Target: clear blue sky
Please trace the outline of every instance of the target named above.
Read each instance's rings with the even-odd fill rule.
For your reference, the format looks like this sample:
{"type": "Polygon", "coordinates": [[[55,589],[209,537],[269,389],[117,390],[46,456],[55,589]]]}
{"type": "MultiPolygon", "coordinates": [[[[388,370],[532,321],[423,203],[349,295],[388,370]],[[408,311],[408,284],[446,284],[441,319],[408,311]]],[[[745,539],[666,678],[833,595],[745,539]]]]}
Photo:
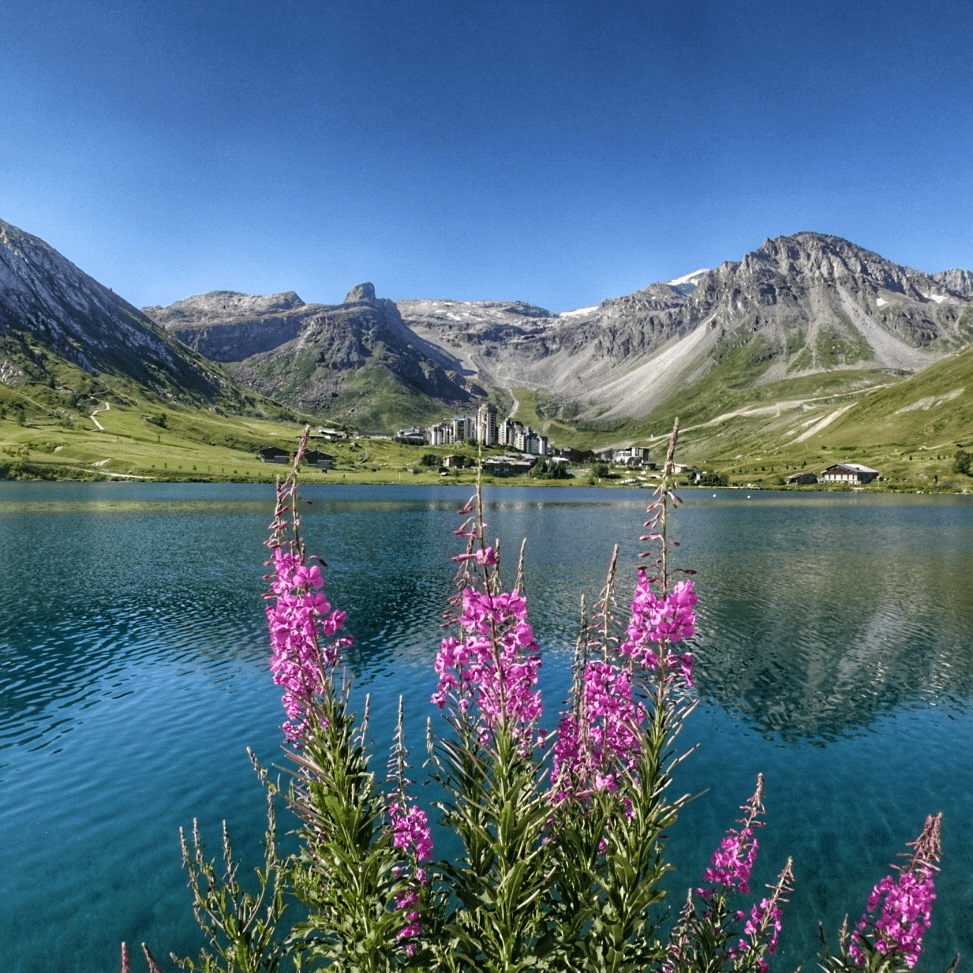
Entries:
{"type": "Polygon", "coordinates": [[[0,217],[43,239],[135,305],[163,304],[216,288],[263,294],[293,289],[307,302],[337,303],[354,284],[370,279],[384,298],[526,299],[555,311],[581,307],[727,260],[737,260],[770,237],[807,229],[837,234],[902,264],[930,271],[973,266],[973,9],[968,0],[813,0],[723,0],[193,0],[32,0],[4,5],[0,24],[0,217]]]}

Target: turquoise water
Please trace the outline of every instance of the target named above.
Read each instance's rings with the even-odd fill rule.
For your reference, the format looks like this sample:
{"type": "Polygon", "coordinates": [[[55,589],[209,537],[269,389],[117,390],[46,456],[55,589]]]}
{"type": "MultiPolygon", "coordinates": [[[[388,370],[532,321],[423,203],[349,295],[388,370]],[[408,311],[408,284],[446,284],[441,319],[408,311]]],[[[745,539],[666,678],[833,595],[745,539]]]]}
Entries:
{"type": "MultiPolygon", "coordinates": [[[[179,860],[178,830],[198,818],[215,854],[224,817],[242,855],[257,856],[263,827],[262,796],[245,751],[249,745],[266,765],[279,760],[279,700],[267,674],[262,596],[266,525],[273,511],[271,486],[1,483],[0,493],[0,825],[0,969],[12,973],[117,970],[118,943],[147,941],[157,954],[193,952],[200,945],[179,860]]],[[[681,739],[700,748],[684,766],[681,788],[710,791],[689,807],[670,837],[677,888],[696,883],[717,841],[764,772],[768,813],[755,882],[769,882],[791,854],[798,883],[785,916],[780,969],[811,968],[819,918],[833,931],[846,911],[857,919],[868,893],[931,812],[945,811],[943,868],[924,967],[934,969],[973,947],[973,824],[973,503],[961,498],[688,491],[674,522],[678,562],[698,572],[700,631],[696,644],[700,705],[681,739]]],[[[359,487],[309,487],[304,526],[308,547],[326,557],[329,594],[347,612],[356,643],[349,656],[359,692],[374,694],[373,736],[380,755],[389,742],[398,694],[405,695],[412,749],[421,752],[442,610],[450,591],[457,509],[467,496],[454,488],[359,487]]],[[[527,590],[532,620],[545,651],[545,696],[552,720],[565,687],[582,594],[596,599],[616,540],[623,576],[632,574],[647,493],[580,489],[488,491],[488,532],[499,535],[510,566],[527,536],[527,590]]]]}

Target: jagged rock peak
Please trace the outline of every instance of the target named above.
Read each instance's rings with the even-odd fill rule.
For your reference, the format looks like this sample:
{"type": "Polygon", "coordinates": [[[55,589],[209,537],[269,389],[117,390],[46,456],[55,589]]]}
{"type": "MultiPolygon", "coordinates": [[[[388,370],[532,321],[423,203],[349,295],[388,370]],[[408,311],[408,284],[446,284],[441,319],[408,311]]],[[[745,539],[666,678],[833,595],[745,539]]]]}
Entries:
{"type": "Polygon", "coordinates": [[[871,266],[890,263],[886,259],[840,237],[816,232],[803,231],[795,234],[765,240],[761,248],[754,252],[753,257],[759,259],[768,259],[776,263],[781,272],[792,272],[799,269],[812,269],[825,273],[834,273],[836,268],[864,271],[871,266]]]}
{"type": "Polygon", "coordinates": [[[973,298],[973,272],[963,269],[949,269],[932,274],[933,279],[942,284],[950,290],[967,298],[973,298]]]}
{"type": "Polygon", "coordinates": [[[729,261],[720,266],[719,275],[722,279],[738,274],[762,276],[768,272],[782,276],[833,282],[855,278],[871,280],[878,285],[901,291],[909,279],[917,273],[890,261],[876,253],[865,249],[840,237],[821,233],[803,231],[793,234],[765,240],[760,248],[745,255],[740,262],[729,261]]]}
{"type": "Polygon", "coordinates": [[[343,303],[348,304],[357,303],[363,301],[372,301],[376,300],[376,294],[374,285],[370,282],[365,282],[357,285],[350,290],[345,297],[343,303]]]}

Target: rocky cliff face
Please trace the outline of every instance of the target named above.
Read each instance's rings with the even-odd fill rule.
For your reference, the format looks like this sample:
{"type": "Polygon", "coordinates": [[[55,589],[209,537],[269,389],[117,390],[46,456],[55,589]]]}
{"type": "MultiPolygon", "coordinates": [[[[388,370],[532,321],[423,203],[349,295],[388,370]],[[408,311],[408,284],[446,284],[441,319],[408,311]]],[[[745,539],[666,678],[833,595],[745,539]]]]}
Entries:
{"type": "Polygon", "coordinates": [[[254,296],[228,291],[215,291],[206,294],[187,298],[166,307],[152,306],[141,309],[145,314],[177,338],[213,361],[232,362],[275,348],[298,336],[309,318],[321,309],[322,305],[306,305],[294,291],[266,296],[254,296]]]}
{"type": "Polygon", "coordinates": [[[155,319],[208,356],[231,363],[241,380],[302,409],[326,409],[350,387],[353,372],[378,367],[412,395],[430,397],[445,407],[467,404],[487,387],[534,389],[583,418],[604,420],[643,416],[674,394],[704,379],[757,385],[843,370],[859,384],[914,372],[973,339],[973,274],[961,269],[928,274],[898,265],[840,238],[816,233],[800,233],[771,240],[741,259],[559,316],[524,302],[423,300],[394,302],[378,299],[370,283],[353,288],[341,305],[306,305],[292,292],[261,298],[217,292],[163,308],[146,309],[155,319]]]}
{"type": "Polygon", "coordinates": [[[406,326],[394,301],[377,297],[372,283],[354,286],[340,305],[306,304],[292,292],[262,298],[229,292],[216,292],[187,299],[169,307],[144,309],[161,325],[208,356],[227,363],[238,381],[305,412],[341,413],[366,425],[378,417],[360,397],[398,395],[401,401],[413,398],[417,416],[429,410],[463,407],[485,392],[467,381],[456,361],[443,349],[423,341],[406,326]],[[367,389],[362,389],[362,374],[368,374],[367,389]]]}
{"type": "Polygon", "coordinates": [[[10,383],[22,373],[23,363],[32,363],[38,375],[44,375],[44,357],[53,354],[89,372],[100,372],[127,377],[165,397],[185,395],[213,400],[225,393],[226,377],[200,356],[178,343],[130,304],[87,275],[43,241],[0,220],[0,374],[10,383]]]}
{"type": "Polygon", "coordinates": [[[294,291],[259,297],[220,290],[140,313],[36,238],[0,222],[0,380],[16,381],[18,364],[48,349],[87,370],[125,374],[165,395],[181,388],[202,396],[216,396],[227,378],[181,342],[223,363],[247,386],[304,411],[345,418],[373,429],[474,407],[490,388],[530,388],[578,418],[615,421],[645,415],[677,393],[712,388],[743,390],[823,374],[846,374],[848,385],[862,388],[914,372],[973,341],[973,272],[958,269],[929,274],[898,265],[837,237],[804,232],[770,240],[739,260],[559,316],[523,302],[394,301],[379,298],[370,282],[353,287],[340,305],[306,304],[294,291]]]}

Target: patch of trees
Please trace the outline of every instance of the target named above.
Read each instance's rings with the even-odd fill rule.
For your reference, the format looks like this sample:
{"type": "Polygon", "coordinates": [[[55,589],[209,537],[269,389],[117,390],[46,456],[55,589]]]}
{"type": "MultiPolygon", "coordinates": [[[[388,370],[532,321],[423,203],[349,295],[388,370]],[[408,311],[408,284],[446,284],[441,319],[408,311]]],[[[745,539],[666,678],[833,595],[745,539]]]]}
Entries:
{"type": "Polygon", "coordinates": [[[955,455],[953,467],[953,472],[964,474],[968,476],[973,476],[973,472],[971,472],[971,465],[973,465],[973,454],[964,450],[960,449],[955,455]]]}
{"type": "Polygon", "coordinates": [[[554,480],[562,480],[571,478],[564,463],[541,458],[532,466],[528,474],[531,477],[539,479],[554,480]]]}

